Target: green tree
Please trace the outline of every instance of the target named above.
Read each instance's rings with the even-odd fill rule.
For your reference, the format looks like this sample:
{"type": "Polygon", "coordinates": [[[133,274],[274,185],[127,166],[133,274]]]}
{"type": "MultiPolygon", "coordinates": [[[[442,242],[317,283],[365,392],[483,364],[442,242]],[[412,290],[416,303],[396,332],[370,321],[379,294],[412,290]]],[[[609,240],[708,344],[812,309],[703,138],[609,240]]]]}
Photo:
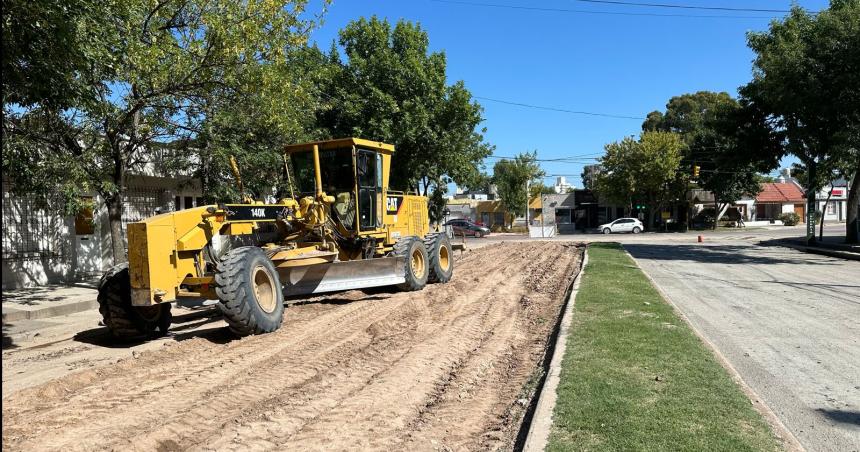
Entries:
{"type": "Polygon", "coordinates": [[[541,182],[536,183],[529,186],[529,198],[535,198],[541,195],[552,194],[556,194],[555,190],[552,186],[548,186],[541,182]]]}
{"type": "Polygon", "coordinates": [[[726,149],[726,143],[733,140],[734,131],[724,125],[727,119],[733,118],[739,106],[738,102],[726,92],[701,91],[672,97],[667,104],[665,114],[658,111],[651,112],[643,123],[642,127],[644,131],[662,131],[678,133],[683,141],[681,168],[670,187],[678,199],[684,199],[691,182],[713,192],[720,200],[733,201],[727,198],[747,191],[741,187],[749,187],[757,172],[755,165],[736,164],[731,157],[727,157],[734,149],[726,149]],[[691,171],[694,166],[701,168],[698,180],[691,180],[691,171]]]}
{"type": "Polygon", "coordinates": [[[500,160],[493,167],[493,181],[496,186],[503,209],[513,217],[525,215],[529,192],[526,186],[539,183],[544,174],[537,161],[537,151],[521,153],[511,160],[500,160]]]}
{"type": "Polygon", "coordinates": [[[642,133],[638,141],[628,137],[619,142],[610,143],[605,148],[605,153],[599,162],[603,170],[596,175],[594,183],[599,196],[608,202],[624,206],[629,213],[634,198],[644,200],[649,208],[649,228],[654,226],[657,214],[675,198],[673,183],[677,180],[683,145],[679,133],[655,131],[642,133]]]}
{"type": "MultiPolygon", "coordinates": [[[[851,160],[854,176],[860,169],[860,161],[854,154],[860,147],[860,3],[855,0],[832,0],[829,8],[813,15],[796,5],[784,20],[772,22],[768,31],[748,34],[748,44],[756,54],[753,80],[740,90],[744,103],[764,119],[764,125],[772,131],[778,145],[760,151],[756,157],[773,160],[788,154],[795,155],[808,170],[806,189],[808,208],[812,212],[815,207],[815,194],[824,185],[827,174],[843,160],[851,160]]],[[[846,234],[848,242],[858,242],[857,205],[860,198],[860,182],[855,175],[852,183],[846,234]]],[[[814,242],[814,233],[807,238],[814,242]]]]}
{"type": "Polygon", "coordinates": [[[108,30],[109,25],[104,18],[129,14],[127,7],[97,0],[71,0],[59,2],[55,0],[8,0],[3,2],[2,15],[2,39],[3,43],[2,74],[2,87],[4,110],[8,104],[26,107],[36,105],[52,108],[65,108],[88,96],[86,83],[82,82],[76,75],[88,71],[90,65],[109,57],[109,53],[119,37],[108,30]]]}
{"type": "Polygon", "coordinates": [[[257,200],[273,195],[277,198],[288,196],[290,192],[283,159],[283,149],[285,145],[325,138],[327,134],[317,126],[314,112],[321,108],[322,99],[319,88],[326,73],[326,62],[321,52],[313,47],[299,47],[286,52],[284,59],[275,63],[246,68],[244,76],[248,89],[235,95],[206,98],[205,108],[207,112],[200,125],[193,143],[193,161],[178,161],[176,167],[182,169],[190,166],[196,168],[195,174],[201,180],[205,197],[210,201],[241,201],[229,163],[231,155],[237,159],[246,192],[257,200]]]}
{"type": "Polygon", "coordinates": [[[737,123],[743,116],[743,111],[739,103],[730,98],[721,98],[719,102],[712,103],[709,107],[703,110],[694,134],[693,148],[702,150],[691,162],[699,167],[700,176],[696,182],[703,188],[709,190],[714,196],[715,219],[713,227],[717,227],[720,214],[724,207],[743,197],[754,197],[761,191],[761,184],[759,172],[768,169],[754,164],[743,158],[756,143],[743,129],[737,127],[737,123]]]}
{"type": "Polygon", "coordinates": [[[392,143],[397,147],[392,165],[391,186],[413,188],[427,195],[452,181],[464,186],[479,181],[484,158],[491,154],[493,149],[483,138],[484,129],[477,129],[482,121],[482,107],[474,100],[462,81],[446,85],[446,60],[444,52],[430,52],[428,35],[420,25],[401,20],[393,28],[388,21],[372,17],[351,22],[339,33],[339,43],[346,58],[342,60],[340,50],[334,46],[327,55],[330,64],[328,81],[324,83],[324,104],[318,115],[320,125],[334,137],[355,136],[392,143]]]}
{"type": "Polygon", "coordinates": [[[702,148],[704,138],[713,133],[713,128],[709,125],[714,113],[725,107],[738,105],[736,101],[726,92],[699,91],[699,92],[672,97],[667,104],[665,113],[655,111],[648,114],[642,126],[642,131],[661,131],[679,133],[685,145],[685,157],[694,159],[697,154],[703,153],[707,150],[702,148]]]}
{"type": "MultiPolygon", "coordinates": [[[[222,1],[147,2],[128,0],[99,4],[96,23],[89,13],[66,14],[63,3],[47,3],[39,14],[51,22],[36,25],[86,31],[82,38],[69,42],[75,60],[73,72],[62,69],[62,80],[74,94],[66,106],[40,94],[46,87],[27,88],[26,92],[34,93],[25,108],[15,108],[4,101],[4,131],[12,138],[3,144],[3,164],[18,189],[42,188],[45,180],[59,184],[70,198],[94,189],[104,201],[108,212],[114,262],[125,260],[121,229],[122,207],[129,171],[149,163],[153,149],[171,141],[191,145],[212,107],[259,90],[266,91],[281,83],[281,78],[270,76],[270,68],[284,64],[288,50],[304,46],[312,24],[304,15],[305,0],[244,2],[222,1]],[[99,39],[89,39],[90,33],[96,33],[99,39]],[[69,24],[60,23],[68,19],[76,22],[69,24]],[[95,24],[97,32],[87,29],[95,24]]],[[[47,51],[30,55],[19,52],[15,67],[40,67],[50,63],[40,59],[51,53],[47,51]]],[[[280,97],[269,102],[286,104],[292,100],[288,88],[280,97]]],[[[11,102],[24,102],[24,96],[11,102]]]]}
{"type": "Polygon", "coordinates": [[[581,173],[581,178],[584,188],[588,190],[595,190],[594,183],[595,177],[601,170],[599,165],[593,164],[595,165],[585,165],[581,173]]]}
{"type": "Polygon", "coordinates": [[[623,206],[625,210],[625,215],[630,215],[634,198],[637,194],[637,187],[635,179],[635,173],[636,167],[635,163],[639,150],[639,143],[631,137],[626,137],[620,141],[610,143],[605,146],[605,153],[600,159],[600,170],[591,173],[591,185],[603,203],[623,206]]]}

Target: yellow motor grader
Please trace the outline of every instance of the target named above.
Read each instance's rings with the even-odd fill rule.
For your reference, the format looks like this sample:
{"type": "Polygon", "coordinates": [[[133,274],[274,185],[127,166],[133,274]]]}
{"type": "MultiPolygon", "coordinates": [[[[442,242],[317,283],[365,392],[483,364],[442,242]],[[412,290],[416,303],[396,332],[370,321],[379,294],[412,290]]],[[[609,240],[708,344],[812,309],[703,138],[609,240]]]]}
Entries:
{"type": "MultiPolygon", "coordinates": [[[[128,262],[109,269],[100,281],[98,299],[104,323],[116,338],[132,338],[165,334],[171,323],[171,303],[185,299],[217,300],[231,331],[241,336],[276,331],[282,323],[285,299],[297,300],[296,295],[393,285],[407,291],[421,290],[427,282],[449,282],[454,266],[452,248],[446,233],[430,233],[427,198],[388,189],[393,145],[355,138],[349,138],[286,146],[285,169],[295,192],[272,205],[246,198],[242,204],[219,204],[160,214],[128,226],[128,262]]],[[[240,188],[242,180],[234,166],[240,188]]]]}

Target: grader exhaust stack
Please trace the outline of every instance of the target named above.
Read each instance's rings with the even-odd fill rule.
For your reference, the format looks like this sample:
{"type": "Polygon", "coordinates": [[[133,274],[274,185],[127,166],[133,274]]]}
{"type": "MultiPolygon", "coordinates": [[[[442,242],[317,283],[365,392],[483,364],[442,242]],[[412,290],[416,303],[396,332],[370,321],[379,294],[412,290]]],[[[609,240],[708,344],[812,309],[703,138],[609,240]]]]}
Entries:
{"type": "MultiPolygon", "coordinates": [[[[239,181],[244,203],[206,206],[158,215],[128,226],[129,262],[109,270],[99,283],[99,303],[104,322],[116,337],[127,338],[165,333],[170,325],[170,303],[183,298],[217,299],[231,330],[240,335],[266,333],[278,329],[282,322],[284,297],[333,291],[393,285],[403,290],[421,290],[427,282],[447,282],[453,274],[453,256],[447,235],[430,233],[426,198],[388,188],[393,145],[354,138],[290,145],[285,150],[285,167],[292,195],[271,205],[247,198],[239,181]]],[[[237,181],[241,180],[236,166],[237,181]]]]}

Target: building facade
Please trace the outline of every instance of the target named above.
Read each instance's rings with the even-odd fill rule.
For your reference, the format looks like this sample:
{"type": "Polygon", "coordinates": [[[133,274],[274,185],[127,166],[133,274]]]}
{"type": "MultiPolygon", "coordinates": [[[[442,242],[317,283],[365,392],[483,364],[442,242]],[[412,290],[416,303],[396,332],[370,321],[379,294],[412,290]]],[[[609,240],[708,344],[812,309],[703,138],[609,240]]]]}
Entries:
{"type": "MultiPolygon", "coordinates": [[[[62,197],[58,194],[50,197],[46,206],[37,205],[36,196],[14,192],[5,177],[2,189],[2,288],[7,289],[73,282],[97,277],[113,264],[108,212],[103,201],[95,192],[85,195],[82,200],[93,208],[83,210],[75,216],[63,215],[62,197]]],[[[200,180],[187,176],[167,177],[161,169],[162,154],[151,152],[151,159],[128,177],[122,210],[123,240],[126,225],[160,213],[203,205],[202,190],[200,180]]]]}

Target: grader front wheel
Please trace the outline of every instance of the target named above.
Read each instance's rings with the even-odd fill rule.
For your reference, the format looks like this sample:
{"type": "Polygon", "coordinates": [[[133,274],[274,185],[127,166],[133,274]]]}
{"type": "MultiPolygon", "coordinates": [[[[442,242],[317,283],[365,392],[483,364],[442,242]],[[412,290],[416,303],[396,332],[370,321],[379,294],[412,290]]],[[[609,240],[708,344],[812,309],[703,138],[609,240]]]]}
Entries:
{"type": "Polygon", "coordinates": [[[215,276],[216,293],[221,301],[219,305],[230,328],[236,334],[242,336],[272,332],[280,328],[283,319],[284,305],[283,292],[277,272],[272,262],[260,248],[251,246],[237,248],[226,254],[218,264],[215,276]]]}

